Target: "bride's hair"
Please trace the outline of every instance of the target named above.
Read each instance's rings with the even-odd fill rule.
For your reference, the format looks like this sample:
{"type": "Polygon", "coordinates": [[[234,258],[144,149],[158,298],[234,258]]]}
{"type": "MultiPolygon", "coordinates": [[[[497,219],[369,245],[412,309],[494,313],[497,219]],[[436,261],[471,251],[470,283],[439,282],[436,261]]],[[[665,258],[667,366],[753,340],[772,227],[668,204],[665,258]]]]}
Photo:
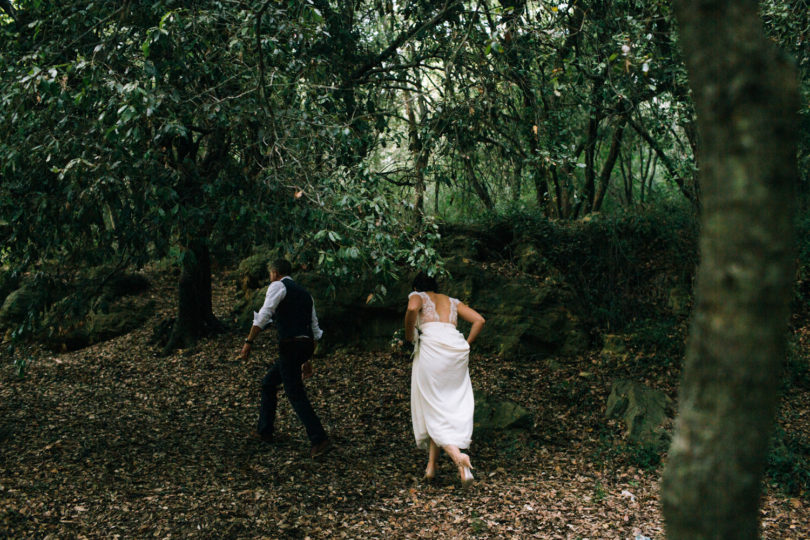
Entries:
{"type": "Polygon", "coordinates": [[[424,272],[420,272],[416,277],[413,282],[412,286],[413,290],[422,292],[425,291],[439,292],[438,289],[438,284],[435,278],[431,276],[424,272]]]}

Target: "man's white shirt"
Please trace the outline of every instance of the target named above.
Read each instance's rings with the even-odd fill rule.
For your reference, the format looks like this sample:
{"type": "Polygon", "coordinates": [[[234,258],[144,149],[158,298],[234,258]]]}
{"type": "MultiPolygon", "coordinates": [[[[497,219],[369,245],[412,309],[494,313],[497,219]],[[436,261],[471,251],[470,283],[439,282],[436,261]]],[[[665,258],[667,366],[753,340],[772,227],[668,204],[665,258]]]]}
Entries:
{"type": "MultiPolygon", "coordinates": [[[[286,276],[280,280],[272,282],[268,287],[264,302],[259,312],[254,312],[253,325],[263,329],[267,325],[272,322],[272,318],[279,304],[286,296],[286,288],[281,281],[292,278],[286,276]]],[[[313,299],[312,312],[312,326],[313,336],[315,340],[321,339],[323,333],[319,326],[313,299]]]]}

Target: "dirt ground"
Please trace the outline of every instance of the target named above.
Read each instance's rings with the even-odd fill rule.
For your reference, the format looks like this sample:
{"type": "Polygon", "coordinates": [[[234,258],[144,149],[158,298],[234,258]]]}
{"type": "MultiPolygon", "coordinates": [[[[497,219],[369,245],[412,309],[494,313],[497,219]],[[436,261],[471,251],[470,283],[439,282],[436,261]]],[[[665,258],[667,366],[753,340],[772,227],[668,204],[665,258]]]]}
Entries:
{"type": "MultiPolygon", "coordinates": [[[[528,538],[575,539],[665,537],[657,498],[661,467],[646,467],[613,448],[621,442],[621,425],[604,420],[604,405],[614,373],[591,357],[534,362],[480,355],[473,349],[470,364],[474,390],[517,402],[534,414],[533,429],[476,438],[470,451],[477,481],[470,489],[461,489],[456,472],[444,455],[437,481],[429,484],[421,480],[427,456],[414,447],[409,412],[410,358],[388,352],[358,353],[347,347],[315,359],[316,375],[306,383],[312,402],[336,444],[334,450],[319,461],[310,460],[304,431],[286,400],[281,400],[277,427],[282,439],[270,446],[249,437],[256,421],[260,380],[276,353],[272,335],[261,335],[248,362],[234,360],[248,329],[239,329],[205,340],[193,348],[165,357],[147,345],[154,323],[172,312],[174,292],[169,282],[147,293],[166,306],[152,323],[135,332],[83,350],[60,355],[35,350],[24,378],[19,378],[8,357],[0,365],[0,538],[528,538]]],[[[769,486],[761,509],[764,539],[810,539],[810,512],[806,498],[788,496],[769,486]]],[[[221,282],[215,288],[215,313],[227,321],[234,290],[221,282]]],[[[653,373],[648,383],[665,387],[674,379],[671,370],[653,373]]],[[[807,403],[807,394],[787,397],[786,408],[807,403]]]]}

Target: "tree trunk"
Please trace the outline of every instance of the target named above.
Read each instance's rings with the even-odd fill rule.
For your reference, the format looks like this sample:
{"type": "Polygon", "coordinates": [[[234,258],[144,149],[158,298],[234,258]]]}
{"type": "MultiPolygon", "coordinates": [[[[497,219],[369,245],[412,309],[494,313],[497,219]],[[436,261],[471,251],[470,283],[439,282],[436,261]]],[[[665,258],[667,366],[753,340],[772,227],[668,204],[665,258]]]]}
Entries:
{"type": "Polygon", "coordinates": [[[604,164],[599,180],[591,211],[596,212],[600,211],[609,185],[611,176],[621,149],[621,143],[626,122],[622,119],[616,128],[613,135],[609,154],[604,164]]]}
{"type": "Polygon", "coordinates": [[[416,183],[415,187],[416,195],[416,202],[415,200],[417,228],[421,228],[425,214],[424,200],[425,200],[426,187],[424,175],[424,171],[427,165],[424,154],[420,152],[416,157],[415,167],[416,169],[416,183]]]}
{"type": "Polygon", "coordinates": [[[566,163],[561,166],[553,169],[554,172],[555,186],[559,186],[556,195],[558,199],[558,203],[557,207],[559,219],[576,219],[573,197],[573,192],[572,181],[574,174],[570,165],[566,163]]]}
{"type": "MultiPolygon", "coordinates": [[[[595,197],[596,177],[595,162],[598,151],[597,147],[600,123],[604,117],[603,108],[603,91],[607,74],[603,72],[593,82],[593,86],[591,90],[591,98],[588,127],[585,148],[585,182],[580,207],[584,204],[584,214],[589,213],[593,207],[595,197]]],[[[603,17],[604,6],[598,2],[591,6],[595,12],[593,16],[597,21],[603,17]]],[[[597,60],[602,61],[601,55],[597,55],[597,60]]]]}
{"type": "Polygon", "coordinates": [[[624,191],[624,202],[626,207],[629,208],[633,206],[633,184],[632,161],[632,153],[630,153],[630,162],[625,166],[625,160],[624,153],[620,150],[618,158],[619,159],[620,171],[622,175],[624,191]]]}
{"type": "Polygon", "coordinates": [[[699,205],[699,200],[697,191],[698,183],[693,180],[691,187],[688,180],[681,177],[674,161],[669,158],[655,139],[639,124],[628,118],[628,122],[638,134],[650,147],[660,159],[671,176],[678,186],[683,195],[697,208],[699,205]]]}
{"type": "Polygon", "coordinates": [[[439,205],[440,197],[440,182],[438,179],[435,181],[434,192],[434,214],[439,217],[440,209],[440,203],[439,205]]]}
{"type": "Polygon", "coordinates": [[[595,159],[598,129],[599,120],[595,112],[591,114],[588,125],[587,140],[585,147],[585,181],[582,198],[587,209],[586,213],[592,208],[595,194],[595,159]]]}
{"type": "Polygon", "coordinates": [[[421,228],[424,218],[424,203],[426,186],[424,176],[424,171],[427,165],[427,157],[421,140],[419,134],[412,95],[409,91],[404,92],[406,110],[408,121],[409,143],[409,148],[412,154],[414,162],[415,194],[415,221],[417,228],[421,228]]]}
{"type": "Polygon", "coordinates": [[[521,197],[522,193],[522,178],[523,168],[522,163],[518,163],[513,167],[512,195],[513,201],[519,201],[521,197]]]}
{"type": "Polygon", "coordinates": [[[168,351],[188,347],[194,344],[199,338],[222,329],[222,325],[213,314],[212,303],[211,268],[209,250],[207,243],[201,240],[195,240],[186,249],[182,262],[182,268],[178,290],[178,311],[166,349],[168,351]]]}
{"type": "Polygon", "coordinates": [[[488,211],[494,209],[494,203],[484,182],[477,177],[473,164],[472,155],[469,159],[465,159],[465,168],[467,173],[468,179],[477,195],[488,211]]]}
{"type": "MultiPolygon", "coordinates": [[[[545,125],[546,111],[538,107],[538,100],[535,91],[535,86],[528,75],[528,69],[519,53],[521,49],[520,40],[512,40],[520,33],[517,24],[526,8],[526,0],[518,0],[508,4],[509,9],[504,9],[500,23],[508,29],[505,35],[511,36],[503,41],[507,71],[507,76],[520,88],[522,99],[523,108],[527,113],[523,120],[524,131],[529,144],[529,155],[533,161],[529,168],[529,173],[533,180],[536,191],[536,202],[539,209],[545,214],[549,214],[548,204],[550,197],[548,190],[548,169],[540,159],[540,135],[538,131],[540,125],[545,125]]],[[[517,189],[513,196],[514,200],[519,200],[521,188],[520,177],[517,176],[517,189]]],[[[522,175],[522,164],[518,169],[522,175]]]]}
{"type": "Polygon", "coordinates": [[[555,204],[552,207],[553,212],[550,212],[550,215],[559,219],[564,218],[563,213],[563,198],[558,171],[558,167],[552,166],[550,169],[551,177],[553,182],[554,192],[554,200],[555,204]]]}
{"type": "Polygon", "coordinates": [[[668,538],[697,540],[711,538],[758,539],[758,511],[767,450],[777,407],[781,367],[786,349],[786,334],[793,275],[793,208],[797,171],[798,95],[795,71],[764,36],[756,0],[682,0],[674,2],[681,29],[681,42],[696,106],[700,147],[702,212],[701,217],[700,259],[695,292],[696,303],[687,346],[679,414],[662,484],[662,503],[668,538]]]}

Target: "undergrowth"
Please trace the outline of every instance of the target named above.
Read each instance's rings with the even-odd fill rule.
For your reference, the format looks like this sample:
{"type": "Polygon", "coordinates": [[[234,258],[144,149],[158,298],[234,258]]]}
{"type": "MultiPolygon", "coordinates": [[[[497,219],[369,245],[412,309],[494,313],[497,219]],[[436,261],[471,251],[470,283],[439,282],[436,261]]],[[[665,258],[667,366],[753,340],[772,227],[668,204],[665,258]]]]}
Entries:
{"type": "Polygon", "coordinates": [[[802,496],[810,500],[810,444],[803,440],[799,434],[786,432],[782,427],[778,426],[771,440],[767,464],[767,474],[772,484],[788,495],[802,496]]]}
{"type": "Polygon", "coordinates": [[[535,213],[517,211],[484,218],[482,224],[486,230],[512,231],[511,245],[529,242],[537,247],[544,258],[565,276],[566,281],[588,307],[591,325],[612,332],[621,331],[636,318],[660,318],[669,312],[668,300],[673,288],[682,287],[688,296],[697,263],[697,222],[694,215],[688,208],[675,205],[651,208],[616,216],[594,215],[577,222],[554,221],[535,213]]]}

